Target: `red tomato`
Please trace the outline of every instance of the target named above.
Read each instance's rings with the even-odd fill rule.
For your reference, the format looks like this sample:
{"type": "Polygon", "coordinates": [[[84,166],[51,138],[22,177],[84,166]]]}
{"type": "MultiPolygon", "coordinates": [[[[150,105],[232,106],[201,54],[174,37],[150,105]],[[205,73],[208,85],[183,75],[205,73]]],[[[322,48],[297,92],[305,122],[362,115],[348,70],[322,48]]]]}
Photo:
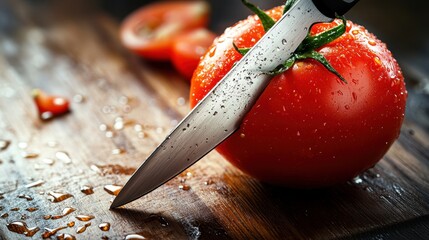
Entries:
{"type": "Polygon", "coordinates": [[[53,118],[54,117],[65,114],[65,113],[69,112],[69,101],[65,98],[57,96],[51,96],[38,89],[34,89],[32,95],[33,93],[33,98],[35,103],[38,110],[39,116],[42,120],[48,120],[53,118]]]}
{"type": "MultiPolygon", "coordinates": [[[[216,148],[231,163],[250,175],[263,181],[294,187],[322,187],[342,182],[350,179],[376,164],[383,156],[398,136],[403,119],[407,94],[401,70],[384,43],[368,32],[364,27],[348,22],[345,34],[318,50],[349,83],[346,84],[314,60],[304,60],[296,62],[292,68],[284,73],[274,77],[267,88],[247,115],[237,132],[216,148]]],[[[193,107],[229,71],[234,63],[242,57],[233,47],[233,41],[240,47],[251,47],[265,33],[257,17],[250,17],[229,28],[215,41],[201,61],[194,74],[191,85],[190,100],[193,107]]],[[[316,24],[311,30],[313,34],[333,26],[333,24],[316,24]]],[[[267,12],[275,19],[279,19],[283,8],[279,7],[267,12]]]]}
{"type": "Polygon", "coordinates": [[[191,79],[192,75],[198,64],[202,56],[206,51],[208,47],[212,44],[216,36],[215,34],[205,29],[201,28],[202,29],[197,29],[179,36],[176,38],[172,48],[172,61],[176,69],[184,76],[189,79],[191,79]]]}
{"type": "Polygon", "coordinates": [[[137,10],[125,19],[121,27],[121,39],[124,45],[135,53],[152,60],[166,60],[170,59],[172,43],[175,37],[187,31],[197,28],[206,26],[208,22],[209,7],[207,3],[202,1],[185,1],[183,2],[177,1],[175,2],[160,2],[145,6],[137,10]]]}

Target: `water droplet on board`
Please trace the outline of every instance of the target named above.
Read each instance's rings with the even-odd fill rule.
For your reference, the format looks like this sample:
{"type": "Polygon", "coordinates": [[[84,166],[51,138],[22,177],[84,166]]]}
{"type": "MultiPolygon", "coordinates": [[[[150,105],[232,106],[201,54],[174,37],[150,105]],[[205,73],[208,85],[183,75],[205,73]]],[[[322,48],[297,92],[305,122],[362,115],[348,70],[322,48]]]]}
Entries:
{"type": "Polygon", "coordinates": [[[59,151],[55,153],[55,157],[59,160],[65,163],[65,164],[69,164],[72,163],[72,159],[70,158],[69,154],[63,151],[59,151]]]}
{"type": "Polygon", "coordinates": [[[59,234],[57,237],[57,240],[76,240],[75,236],[65,233],[61,233],[63,234],[59,234]]]}
{"type": "Polygon", "coordinates": [[[126,150],[122,148],[116,148],[112,150],[112,154],[115,155],[119,155],[127,152],[126,151],[126,150]]]}
{"type": "Polygon", "coordinates": [[[185,184],[180,184],[179,187],[179,189],[186,191],[190,190],[191,188],[189,185],[185,184]]]}
{"type": "Polygon", "coordinates": [[[65,200],[71,197],[73,197],[74,196],[68,193],[59,192],[51,191],[52,192],[48,192],[49,197],[47,198],[52,202],[60,202],[65,200]]]}
{"type": "Polygon", "coordinates": [[[42,238],[45,239],[49,238],[54,235],[59,231],[68,227],[64,226],[62,226],[57,228],[52,229],[48,228],[45,228],[45,232],[42,234],[42,238]]]}
{"type": "Polygon", "coordinates": [[[26,211],[31,212],[37,211],[39,209],[34,207],[30,207],[26,209],[26,211]]]}
{"type": "Polygon", "coordinates": [[[125,236],[124,240],[135,240],[148,239],[143,236],[144,235],[139,234],[129,234],[125,236]]]}
{"type": "Polygon", "coordinates": [[[94,193],[93,188],[93,187],[85,185],[81,187],[80,190],[81,192],[87,195],[93,194],[94,193]]]}
{"type": "Polygon", "coordinates": [[[110,223],[106,222],[102,223],[101,222],[98,226],[100,230],[105,231],[109,231],[110,229],[110,223]]]}
{"type": "Polygon", "coordinates": [[[26,149],[28,147],[28,143],[23,141],[19,141],[21,142],[18,142],[18,148],[22,149],[26,149]]]}
{"type": "Polygon", "coordinates": [[[64,208],[61,215],[57,215],[51,216],[52,221],[53,220],[62,218],[67,215],[75,211],[76,209],[69,207],[65,208],[64,208]]]}
{"type": "Polygon", "coordinates": [[[45,144],[49,147],[54,148],[58,146],[58,142],[51,140],[52,141],[49,141],[45,144]]]}
{"type": "Polygon", "coordinates": [[[55,160],[51,158],[46,158],[42,159],[42,162],[48,165],[53,165],[55,162],[55,160]]]}
{"type": "Polygon", "coordinates": [[[282,39],[282,44],[285,45],[287,44],[287,40],[286,39],[282,39]]]}
{"type": "Polygon", "coordinates": [[[2,151],[6,150],[9,146],[11,142],[12,141],[6,140],[0,140],[0,151],[2,151]]]}
{"type": "Polygon", "coordinates": [[[215,182],[211,179],[207,179],[209,180],[204,181],[204,185],[210,185],[214,183],[215,182]]]}
{"type": "Polygon", "coordinates": [[[38,227],[28,228],[27,224],[25,222],[17,221],[16,221],[8,224],[7,223],[7,227],[9,231],[24,235],[28,237],[31,237],[41,229],[38,227]]]}
{"type": "Polygon", "coordinates": [[[152,214],[146,219],[150,221],[155,218],[160,223],[162,227],[165,227],[169,225],[169,224],[163,216],[160,216],[156,214],[152,214]]]}
{"type": "Polygon", "coordinates": [[[91,226],[91,222],[90,222],[86,223],[86,224],[82,226],[77,228],[76,233],[80,234],[81,233],[85,232],[87,228],[87,227],[91,226]]]}
{"type": "Polygon", "coordinates": [[[93,215],[78,215],[74,217],[80,221],[85,221],[83,222],[89,221],[95,218],[93,215]]]}
{"type": "Polygon", "coordinates": [[[36,181],[35,181],[24,186],[27,188],[31,188],[40,186],[44,184],[46,182],[42,180],[38,180],[36,181]]]}
{"type": "Polygon", "coordinates": [[[35,151],[22,151],[21,154],[22,157],[28,159],[37,158],[39,155],[39,153],[35,151]]]}
{"type": "Polygon", "coordinates": [[[77,95],[74,95],[72,99],[74,101],[72,102],[79,103],[83,103],[86,99],[83,95],[79,94],[75,94],[77,95]]]}
{"type": "Polygon", "coordinates": [[[91,165],[90,167],[94,172],[98,173],[103,176],[107,174],[114,174],[116,175],[121,174],[126,175],[130,175],[134,173],[136,169],[131,167],[127,167],[116,164],[108,164],[106,165],[91,165]]]}
{"type": "Polygon", "coordinates": [[[99,130],[104,132],[105,131],[106,131],[110,128],[105,124],[100,124],[99,126],[99,130]]]}
{"type": "Polygon", "coordinates": [[[31,196],[23,194],[19,194],[21,195],[18,195],[18,198],[26,199],[28,201],[32,201],[33,199],[31,196]]]}
{"type": "Polygon", "coordinates": [[[124,186],[116,185],[105,185],[104,188],[105,191],[110,194],[113,195],[117,196],[123,187],[124,186]]]}

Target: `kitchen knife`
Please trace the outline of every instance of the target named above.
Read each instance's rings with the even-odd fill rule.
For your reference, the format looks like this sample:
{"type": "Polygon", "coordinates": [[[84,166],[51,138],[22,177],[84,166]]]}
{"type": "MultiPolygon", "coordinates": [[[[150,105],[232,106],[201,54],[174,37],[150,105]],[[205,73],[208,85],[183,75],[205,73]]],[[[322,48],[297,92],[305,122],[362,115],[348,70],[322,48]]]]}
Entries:
{"type": "Polygon", "coordinates": [[[280,19],[257,43],[225,76],[207,95],[178,125],[155,150],[132,176],[114,200],[111,206],[113,208],[126,204],[150,192],[180,173],[199,160],[239,128],[242,120],[261,94],[272,78],[270,72],[283,63],[290,57],[307,35],[310,28],[314,23],[332,21],[335,15],[344,15],[358,0],[297,0],[294,4],[280,19]]]}

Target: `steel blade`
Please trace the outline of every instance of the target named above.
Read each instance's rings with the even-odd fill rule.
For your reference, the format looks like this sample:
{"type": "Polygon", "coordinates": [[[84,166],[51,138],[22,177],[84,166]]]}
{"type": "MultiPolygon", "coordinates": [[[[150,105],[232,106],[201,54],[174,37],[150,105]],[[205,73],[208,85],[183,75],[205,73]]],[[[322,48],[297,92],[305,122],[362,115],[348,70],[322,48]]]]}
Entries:
{"type": "Polygon", "coordinates": [[[268,84],[272,76],[266,73],[271,71],[288,59],[306,36],[312,23],[333,20],[320,13],[311,0],[299,0],[230,71],[215,87],[179,124],[148,158],[133,175],[112,203],[111,208],[118,207],[134,200],[150,192],[186,169],[204,156],[239,128],[242,119],[250,109],[268,84]]]}

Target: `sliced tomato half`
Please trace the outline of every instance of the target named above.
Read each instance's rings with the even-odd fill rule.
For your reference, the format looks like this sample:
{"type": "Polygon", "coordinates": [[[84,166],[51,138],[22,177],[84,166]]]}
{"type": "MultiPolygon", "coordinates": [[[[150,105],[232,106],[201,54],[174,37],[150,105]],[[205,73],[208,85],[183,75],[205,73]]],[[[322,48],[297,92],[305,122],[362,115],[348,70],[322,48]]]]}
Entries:
{"type": "Polygon", "coordinates": [[[194,71],[198,65],[200,58],[204,55],[207,50],[209,46],[211,46],[216,36],[215,34],[208,30],[203,28],[201,28],[183,34],[177,37],[173,45],[172,50],[172,54],[171,59],[176,69],[185,77],[190,80],[194,71]]]}
{"type": "Polygon", "coordinates": [[[147,5],[137,10],[124,20],[120,32],[122,41],[125,46],[140,56],[153,60],[169,60],[171,56],[171,50],[175,37],[183,33],[197,28],[206,27],[208,23],[209,7],[208,3],[201,1],[175,1],[173,2],[160,2],[147,5]]]}

